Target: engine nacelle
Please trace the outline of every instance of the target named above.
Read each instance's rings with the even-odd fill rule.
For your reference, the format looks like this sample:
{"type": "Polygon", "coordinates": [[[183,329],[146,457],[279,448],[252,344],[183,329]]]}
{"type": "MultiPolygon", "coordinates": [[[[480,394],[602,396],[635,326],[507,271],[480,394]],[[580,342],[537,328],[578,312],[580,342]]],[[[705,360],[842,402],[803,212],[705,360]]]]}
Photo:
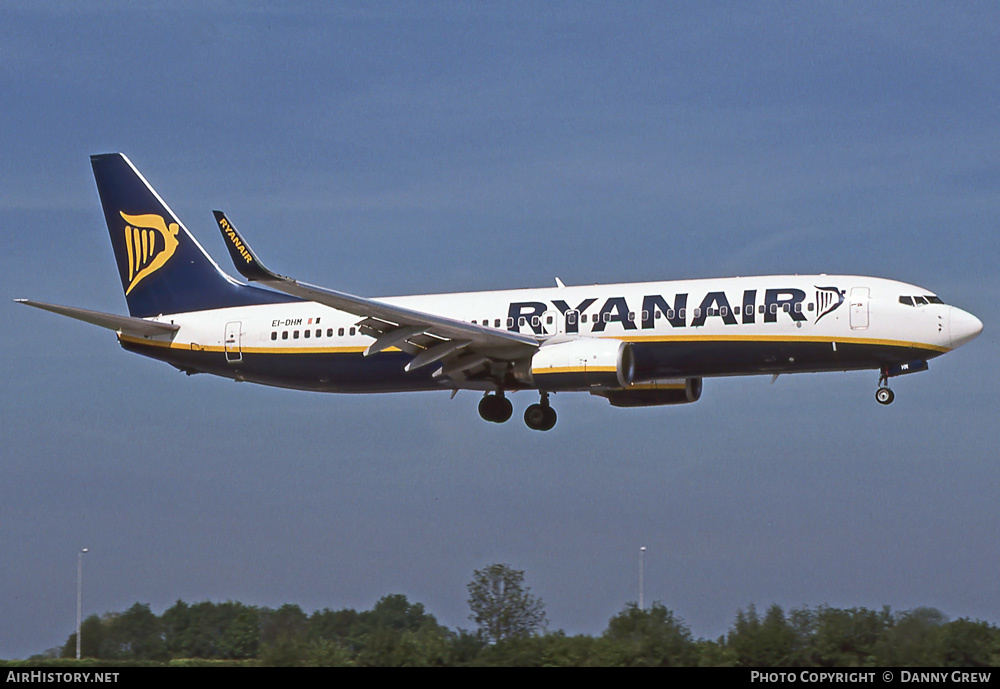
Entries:
{"type": "Polygon", "coordinates": [[[624,407],[656,406],[692,403],[700,399],[702,388],[702,378],[688,378],[686,379],[663,379],[625,387],[625,389],[592,391],[592,394],[601,396],[606,398],[612,406],[624,407]]]}
{"type": "Polygon", "coordinates": [[[548,391],[569,390],[591,390],[595,388],[624,388],[630,385],[632,377],[630,345],[615,339],[576,338],[541,346],[531,359],[530,373],[535,386],[548,391]]]}

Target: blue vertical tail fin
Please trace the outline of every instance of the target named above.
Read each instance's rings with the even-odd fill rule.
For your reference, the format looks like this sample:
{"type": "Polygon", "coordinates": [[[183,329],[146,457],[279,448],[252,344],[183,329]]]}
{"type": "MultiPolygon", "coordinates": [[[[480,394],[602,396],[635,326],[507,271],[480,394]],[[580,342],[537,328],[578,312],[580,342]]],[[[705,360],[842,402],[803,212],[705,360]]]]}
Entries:
{"type": "Polygon", "coordinates": [[[128,159],[121,153],[93,155],[91,160],[130,315],[142,317],[254,304],[289,302],[297,299],[235,281],[221,270],[128,159]]]}

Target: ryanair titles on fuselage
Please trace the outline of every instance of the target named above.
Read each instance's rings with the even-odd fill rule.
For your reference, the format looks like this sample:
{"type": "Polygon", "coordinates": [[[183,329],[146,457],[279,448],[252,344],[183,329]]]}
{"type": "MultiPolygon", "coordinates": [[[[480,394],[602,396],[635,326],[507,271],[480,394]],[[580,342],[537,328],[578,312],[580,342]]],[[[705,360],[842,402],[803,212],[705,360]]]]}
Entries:
{"type": "Polygon", "coordinates": [[[554,307],[564,317],[566,333],[592,332],[602,334],[610,323],[619,323],[624,330],[654,329],[660,320],[665,320],[673,327],[701,327],[711,318],[726,325],[762,323],[776,323],[782,312],[796,322],[806,321],[812,316],[815,323],[839,307],[845,301],[845,291],[835,287],[816,287],[815,300],[807,302],[806,290],[794,288],[745,289],[738,295],[728,295],[723,291],[710,291],[698,302],[688,293],[676,293],[670,298],[656,294],[643,296],[641,304],[629,303],[624,296],[606,298],[596,313],[588,311],[598,302],[598,298],[587,298],[575,304],[556,298],[549,303],[538,301],[519,301],[508,304],[507,330],[518,332],[527,327],[538,336],[544,333],[543,315],[554,307]],[[759,303],[759,292],[763,298],[759,303]]]}

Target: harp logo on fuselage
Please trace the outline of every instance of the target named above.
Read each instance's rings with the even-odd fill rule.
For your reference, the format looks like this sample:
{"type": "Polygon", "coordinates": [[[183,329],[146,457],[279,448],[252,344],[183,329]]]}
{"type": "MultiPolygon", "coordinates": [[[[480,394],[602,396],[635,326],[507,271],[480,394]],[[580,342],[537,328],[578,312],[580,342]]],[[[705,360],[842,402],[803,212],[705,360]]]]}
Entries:
{"type": "Polygon", "coordinates": [[[126,296],[144,279],[164,266],[173,255],[178,245],[177,235],[179,231],[178,223],[167,224],[162,216],[154,214],[132,215],[120,212],[121,217],[125,220],[124,236],[127,255],[129,283],[125,291],[126,296]]]}
{"type": "Polygon", "coordinates": [[[844,301],[844,291],[836,287],[822,287],[816,286],[816,306],[818,314],[815,322],[817,322],[824,316],[838,308],[844,301]]]}

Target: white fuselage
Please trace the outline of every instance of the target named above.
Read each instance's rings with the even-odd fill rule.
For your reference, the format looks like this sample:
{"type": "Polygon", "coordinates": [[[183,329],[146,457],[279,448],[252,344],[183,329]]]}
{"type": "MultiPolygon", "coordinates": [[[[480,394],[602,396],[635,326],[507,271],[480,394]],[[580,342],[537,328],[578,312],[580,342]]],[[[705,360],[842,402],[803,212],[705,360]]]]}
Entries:
{"type": "MultiPolygon", "coordinates": [[[[664,357],[662,376],[684,377],[877,368],[938,356],[974,337],[982,327],[977,318],[941,302],[929,291],[910,284],[872,277],[821,275],[785,275],[580,286],[392,297],[379,301],[488,327],[535,336],[545,346],[577,338],[613,339],[648,348],[647,358],[664,357]]],[[[159,316],[156,320],[180,325],[175,335],[150,338],[121,337],[124,346],[189,369],[282,386],[335,391],[380,391],[484,386],[471,380],[467,386],[446,378],[437,383],[426,375],[386,377],[386,358],[409,358],[395,347],[367,358],[361,355],[374,339],[361,333],[358,317],[307,300],[288,303],[237,307],[159,316]],[[298,360],[294,367],[278,363],[289,357],[298,360]],[[350,359],[349,371],[332,361],[350,359]]],[[[522,380],[524,387],[536,387],[529,377],[522,380]]]]}

